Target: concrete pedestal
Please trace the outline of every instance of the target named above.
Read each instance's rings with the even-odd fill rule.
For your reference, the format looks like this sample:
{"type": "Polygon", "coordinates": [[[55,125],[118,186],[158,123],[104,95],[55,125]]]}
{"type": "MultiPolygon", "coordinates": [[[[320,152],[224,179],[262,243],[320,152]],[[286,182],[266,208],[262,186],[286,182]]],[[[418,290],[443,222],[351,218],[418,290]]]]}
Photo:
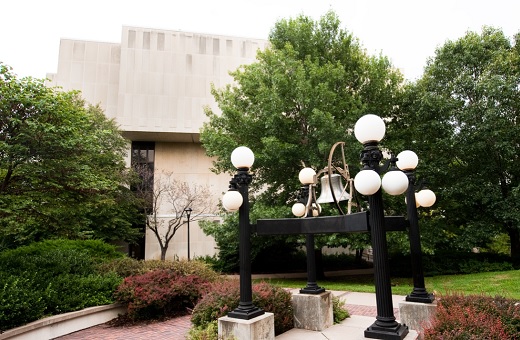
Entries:
{"type": "Polygon", "coordinates": [[[437,301],[433,301],[432,303],[421,303],[404,301],[399,303],[400,321],[405,324],[411,329],[415,330],[421,333],[425,327],[429,326],[432,320],[436,313],[437,307],[437,301]]]}
{"type": "Polygon", "coordinates": [[[293,294],[292,299],[292,304],[294,312],[294,322],[295,328],[317,331],[321,331],[333,325],[333,310],[332,295],[330,291],[326,291],[320,294],[293,294]]]}
{"type": "Polygon", "coordinates": [[[272,340],[275,338],[274,319],[274,313],[264,313],[264,314],[249,320],[238,319],[226,316],[218,319],[218,335],[219,339],[250,340],[272,340]]]}

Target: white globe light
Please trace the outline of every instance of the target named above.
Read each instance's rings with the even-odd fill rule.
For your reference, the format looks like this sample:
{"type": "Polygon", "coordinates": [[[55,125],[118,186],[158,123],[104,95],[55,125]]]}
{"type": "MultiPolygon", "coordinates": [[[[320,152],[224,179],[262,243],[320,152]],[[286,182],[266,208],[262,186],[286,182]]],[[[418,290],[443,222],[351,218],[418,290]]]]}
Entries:
{"type": "Polygon", "coordinates": [[[231,161],[232,163],[237,169],[242,168],[251,168],[254,162],[254,154],[250,148],[243,146],[242,146],[235,148],[231,155],[231,161]]]}
{"type": "Polygon", "coordinates": [[[306,209],[305,205],[302,203],[295,203],[292,207],[292,212],[294,216],[301,217],[305,215],[306,209]]]}
{"type": "Polygon", "coordinates": [[[382,182],[382,187],[388,194],[393,195],[399,195],[403,193],[407,190],[409,182],[408,178],[403,172],[398,170],[393,170],[395,171],[390,171],[386,173],[383,177],[382,182]]]}
{"type": "Polygon", "coordinates": [[[321,206],[319,204],[313,203],[312,206],[312,213],[313,217],[318,217],[321,212],[321,206]]]}
{"type": "Polygon", "coordinates": [[[425,207],[430,207],[434,204],[436,200],[436,196],[434,192],[429,189],[423,189],[416,194],[416,200],[419,205],[425,207]]]}
{"type": "Polygon", "coordinates": [[[228,211],[231,212],[237,211],[239,209],[243,202],[243,198],[241,193],[237,191],[233,190],[226,192],[223,197],[222,200],[223,207],[228,211]]]}
{"type": "Polygon", "coordinates": [[[384,137],[386,129],[384,121],[378,116],[373,114],[369,114],[361,117],[356,123],[354,129],[354,133],[356,138],[359,142],[363,144],[368,142],[373,141],[379,142],[384,137]]]}
{"type": "Polygon", "coordinates": [[[314,180],[316,173],[312,168],[303,168],[299,173],[299,179],[301,183],[305,185],[312,184],[314,183],[314,180]]]}
{"type": "Polygon", "coordinates": [[[413,151],[409,150],[407,150],[400,152],[397,156],[398,160],[396,163],[397,167],[402,170],[412,170],[416,168],[418,163],[418,156],[413,151]]]}
{"type": "Polygon", "coordinates": [[[364,195],[373,195],[378,191],[381,186],[381,179],[375,170],[362,170],[354,177],[354,185],[356,190],[360,193],[364,195]]]}

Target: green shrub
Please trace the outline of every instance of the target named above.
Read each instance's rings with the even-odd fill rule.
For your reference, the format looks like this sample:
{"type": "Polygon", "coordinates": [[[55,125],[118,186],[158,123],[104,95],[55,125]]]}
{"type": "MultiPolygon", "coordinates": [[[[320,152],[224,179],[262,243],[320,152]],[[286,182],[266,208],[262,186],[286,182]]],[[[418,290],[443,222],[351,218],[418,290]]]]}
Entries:
{"type": "Polygon", "coordinates": [[[202,326],[192,327],[189,331],[187,335],[187,340],[218,340],[218,321],[216,320],[202,326]]]}
{"type": "Polygon", "coordinates": [[[98,271],[104,273],[109,272],[113,272],[122,277],[126,277],[143,274],[157,270],[168,270],[176,273],[180,275],[196,275],[205,280],[211,282],[220,279],[220,275],[211,268],[211,266],[204,262],[195,260],[191,261],[183,260],[178,261],[142,260],[137,260],[126,257],[124,258],[117,259],[98,265],[98,271]]]}
{"type": "Polygon", "coordinates": [[[342,300],[335,296],[332,297],[333,309],[333,320],[334,324],[337,324],[346,319],[350,317],[349,313],[345,307],[345,301],[342,300]]]}
{"type": "Polygon", "coordinates": [[[183,276],[175,272],[168,270],[156,270],[144,274],[127,277],[117,289],[115,293],[116,299],[120,302],[128,304],[128,317],[134,320],[145,319],[152,319],[158,317],[175,315],[176,313],[185,312],[187,308],[193,308],[201,296],[201,289],[204,285],[207,282],[195,275],[183,276]]]}
{"type": "Polygon", "coordinates": [[[501,297],[478,296],[448,295],[440,298],[438,304],[436,316],[429,327],[424,330],[424,339],[429,340],[444,339],[448,340],[453,339],[476,339],[516,340],[520,339],[520,307],[519,302],[501,297]]]}
{"type": "Polygon", "coordinates": [[[29,289],[33,284],[32,279],[10,275],[4,275],[0,272],[0,332],[28,323],[43,317],[45,315],[46,303],[44,294],[40,291],[29,289]]]}
{"type": "Polygon", "coordinates": [[[92,306],[112,303],[114,289],[123,279],[112,272],[99,273],[96,269],[99,263],[124,256],[114,246],[93,240],[82,241],[62,240],[49,240],[10,250],[3,251],[0,255],[0,315],[0,326],[4,329],[20,326],[26,323],[34,321],[44,316],[73,311],[92,306]]]}
{"type": "MultiPolygon", "coordinates": [[[[228,280],[214,283],[207,287],[207,292],[194,308],[191,321],[194,326],[204,329],[207,325],[221,317],[226,315],[238,307],[240,298],[239,281],[235,280],[228,280]]],[[[293,328],[293,311],[291,301],[291,294],[282,288],[263,282],[259,283],[253,285],[253,304],[267,312],[274,313],[275,334],[280,334],[292,328],[293,328]]]]}

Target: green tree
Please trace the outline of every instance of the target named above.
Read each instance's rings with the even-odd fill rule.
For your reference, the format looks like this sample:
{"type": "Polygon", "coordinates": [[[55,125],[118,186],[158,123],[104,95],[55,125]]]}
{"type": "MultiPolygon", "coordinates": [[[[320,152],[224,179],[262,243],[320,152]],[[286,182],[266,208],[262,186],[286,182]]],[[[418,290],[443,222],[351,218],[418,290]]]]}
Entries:
{"type": "Polygon", "coordinates": [[[395,140],[408,141],[408,148],[414,149],[421,159],[420,171],[430,182],[431,188],[437,192],[438,201],[431,212],[436,230],[436,243],[451,247],[456,246],[467,250],[473,247],[486,246],[492,237],[501,232],[509,234],[512,257],[520,260],[520,176],[520,125],[518,120],[520,112],[520,34],[511,41],[499,29],[484,27],[481,33],[469,32],[457,41],[448,41],[436,50],[435,57],[428,61],[423,77],[407,88],[405,101],[392,123],[391,132],[401,131],[401,136],[391,133],[395,140]]]}
{"type": "MultiPolygon", "coordinates": [[[[330,10],[317,23],[308,17],[300,16],[295,19],[281,20],[276,23],[269,36],[270,47],[257,53],[257,62],[244,66],[231,73],[236,83],[220,89],[213,88],[212,92],[221,112],[205,109],[209,120],[201,129],[201,140],[208,155],[215,158],[214,169],[217,173],[234,169],[229,160],[232,150],[239,145],[246,145],[255,152],[254,179],[251,188],[258,194],[257,198],[266,206],[286,206],[287,217],[291,216],[289,205],[294,204],[300,185],[297,175],[304,165],[318,170],[326,166],[330,148],[338,141],[346,141],[347,163],[357,165],[352,167],[353,172],[357,171],[361,146],[355,139],[352,132],[355,123],[363,114],[374,113],[384,116],[391,116],[399,98],[403,79],[399,71],[393,68],[387,57],[368,55],[354,36],[340,26],[340,22],[336,14],[330,10]]],[[[331,246],[344,246],[351,243],[344,237],[327,237],[317,242],[320,246],[325,243],[331,246]]]]}
{"type": "Polygon", "coordinates": [[[209,156],[216,157],[214,164],[216,172],[228,171],[233,168],[228,158],[233,149],[240,145],[246,145],[254,151],[255,157],[253,189],[262,188],[262,198],[274,205],[286,205],[288,200],[294,198],[299,188],[298,173],[303,164],[319,170],[326,165],[330,148],[337,141],[347,141],[348,159],[354,164],[358,164],[361,147],[351,132],[357,119],[367,113],[391,115],[398,96],[402,77],[391,65],[387,58],[380,56],[369,56],[350,33],[340,27],[339,18],[332,12],[328,12],[317,23],[305,16],[277,22],[269,35],[270,47],[257,53],[257,62],[240,68],[231,73],[236,83],[220,89],[213,88],[212,92],[222,113],[206,109],[209,120],[201,130],[201,140],[209,156]]]}
{"type": "Polygon", "coordinates": [[[77,92],[65,92],[46,87],[43,80],[28,78],[18,79],[8,66],[0,64],[0,239],[6,248],[42,239],[59,237],[72,238],[98,238],[106,240],[131,239],[136,236],[136,230],[131,226],[137,211],[134,197],[129,188],[130,177],[126,169],[124,158],[127,145],[113,121],[107,120],[99,107],[87,106],[77,92]]]}

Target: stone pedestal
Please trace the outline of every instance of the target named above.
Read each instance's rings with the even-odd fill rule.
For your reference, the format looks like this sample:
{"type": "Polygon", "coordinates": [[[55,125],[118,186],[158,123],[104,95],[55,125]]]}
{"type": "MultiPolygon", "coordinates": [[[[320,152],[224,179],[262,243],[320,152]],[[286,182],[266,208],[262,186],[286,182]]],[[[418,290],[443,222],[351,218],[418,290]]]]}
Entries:
{"type": "Polygon", "coordinates": [[[264,314],[249,320],[233,318],[226,316],[218,319],[218,335],[219,339],[250,340],[272,340],[275,338],[274,317],[274,313],[264,313],[264,314]]]}
{"type": "Polygon", "coordinates": [[[292,299],[292,304],[294,312],[294,322],[295,328],[317,331],[321,331],[333,325],[333,310],[332,295],[330,291],[326,291],[319,294],[293,294],[292,299]]]}
{"type": "Polygon", "coordinates": [[[429,326],[431,321],[436,314],[437,306],[437,301],[433,301],[432,303],[421,303],[404,301],[399,303],[400,321],[405,324],[411,329],[415,330],[421,333],[425,327],[429,326]]]}

